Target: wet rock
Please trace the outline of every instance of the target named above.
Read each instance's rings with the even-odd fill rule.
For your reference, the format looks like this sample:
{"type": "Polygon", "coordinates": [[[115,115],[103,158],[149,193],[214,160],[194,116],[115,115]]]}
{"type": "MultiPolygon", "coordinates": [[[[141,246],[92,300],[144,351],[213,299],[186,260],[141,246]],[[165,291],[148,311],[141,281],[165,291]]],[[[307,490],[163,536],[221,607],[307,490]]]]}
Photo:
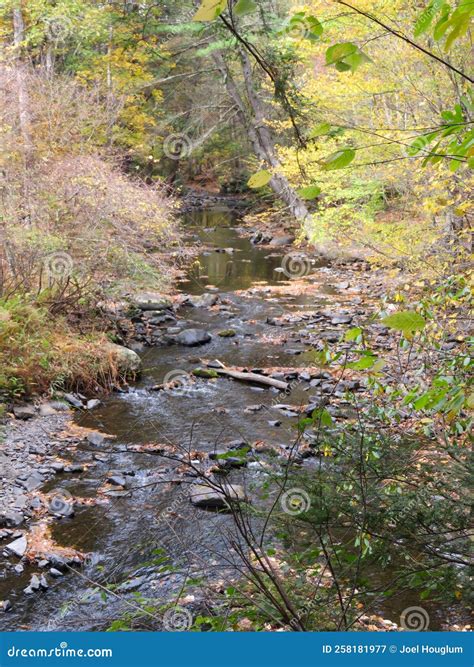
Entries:
{"type": "Polygon", "coordinates": [[[120,592],[128,592],[133,591],[139,588],[146,580],[146,576],[138,576],[123,583],[118,586],[117,591],[120,592]]]}
{"type": "Polygon", "coordinates": [[[273,427],[277,427],[281,426],[282,422],[278,420],[271,420],[273,421],[268,421],[268,424],[273,427]]]}
{"type": "Polygon", "coordinates": [[[187,329],[176,336],[176,340],[178,344],[191,347],[196,346],[202,345],[208,343],[212,338],[210,334],[204,330],[200,329],[187,329]]]}
{"type": "Polygon", "coordinates": [[[264,405],[262,404],[257,404],[253,405],[250,405],[245,408],[244,413],[247,414],[255,413],[259,411],[264,408],[264,405]]]}
{"type": "Polygon", "coordinates": [[[98,432],[91,432],[87,434],[86,439],[89,443],[95,446],[99,446],[103,444],[105,441],[105,436],[98,432]]]}
{"type": "Polygon", "coordinates": [[[64,574],[62,572],[55,568],[50,568],[49,573],[53,578],[59,578],[64,576],[64,574]]]}
{"type": "MultiPolygon", "coordinates": [[[[31,579],[29,584],[29,588],[33,591],[37,591],[40,590],[41,586],[40,578],[35,574],[31,576],[31,579]]],[[[26,593],[26,588],[25,591],[26,593]]]]}
{"type": "Polygon", "coordinates": [[[54,462],[50,464],[51,471],[52,469],[55,473],[59,473],[63,471],[65,466],[65,464],[60,462],[54,462]]]}
{"type": "Polygon", "coordinates": [[[225,447],[228,449],[233,450],[237,450],[241,449],[245,447],[249,447],[249,443],[245,440],[241,439],[236,439],[231,441],[227,441],[223,443],[223,447],[225,447]]]}
{"type": "Polygon", "coordinates": [[[0,513],[0,525],[10,527],[15,527],[20,525],[24,522],[24,517],[22,513],[15,511],[4,511],[0,513]]]}
{"type": "Polygon", "coordinates": [[[33,474],[29,476],[26,480],[18,481],[28,492],[35,490],[41,486],[44,482],[44,478],[38,472],[34,472],[33,474]]]}
{"type": "Polygon", "coordinates": [[[223,368],[223,363],[218,360],[212,360],[206,363],[208,368],[223,368]]]}
{"type": "Polygon", "coordinates": [[[285,235],[281,236],[277,236],[272,239],[269,244],[271,246],[275,247],[279,247],[289,245],[293,243],[295,239],[295,237],[291,235],[285,235]]]}
{"type": "Polygon", "coordinates": [[[126,481],[124,477],[120,475],[112,475],[107,478],[107,482],[115,486],[125,487],[126,485],[126,481]]]}
{"type": "Polygon", "coordinates": [[[67,569],[67,560],[63,557],[53,553],[45,554],[47,560],[51,563],[52,567],[58,570],[62,571],[67,569]]]}
{"type": "Polygon", "coordinates": [[[197,308],[202,307],[211,307],[217,304],[219,300],[218,294],[207,293],[199,297],[193,297],[189,299],[189,302],[192,306],[197,308]]]}
{"type": "Polygon", "coordinates": [[[101,405],[101,401],[98,399],[92,399],[87,401],[86,407],[88,410],[92,410],[100,406],[101,405]]]}
{"type": "Polygon", "coordinates": [[[20,563],[18,563],[14,568],[15,573],[19,575],[23,573],[24,571],[24,566],[20,563]]]}
{"type": "Polygon", "coordinates": [[[244,501],[246,497],[243,487],[239,485],[228,485],[224,487],[225,491],[221,491],[205,484],[196,484],[191,487],[190,498],[191,503],[195,506],[207,509],[226,509],[229,507],[226,499],[227,496],[231,501],[244,501]]]}
{"type": "Polygon", "coordinates": [[[0,609],[5,613],[11,610],[12,609],[12,605],[9,599],[6,600],[0,601],[0,609]]]}
{"type": "Polygon", "coordinates": [[[192,375],[203,378],[210,379],[219,377],[218,375],[213,369],[209,368],[197,368],[192,371],[192,375]]]}
{"type": "Polygon", "coordinates": [[[84,472],[84,466],[83,466],[79,464],[74,464],[67,466],[64,468],[64,472],[69,473],[80,473],[84,472]]]}
{"type": "Polygon", "coordinates": [[[236,335],[236,331],[232,329],[226,329],[228,330],[223,330],[218,332],[218,336],[225,338],[229,338],[237,336],[236,335]]]}
{"type": "Polygon", "coordinates": [[[164,310],[172,307],[172,302],[166,297],[158,293],[150,292],[145,292],[137,294],[133,298],[133,304],[142,311],[157,310],[164,310]]]}
{"type": "Polygon", "coordinates": [[[69,404],[78,409],[82,409],[83,408],[83,404],[81,400],[75,394],[67,393],[68,394],[64,394],[64,398],[69,404]]]}
{"type": "Polygon", "coordinates": [[[36,417],[36,411],[33,406],[25,406],[23,407],[17,406],[13,408],[13,413],[16,419],[26,420],[36,417]]]}

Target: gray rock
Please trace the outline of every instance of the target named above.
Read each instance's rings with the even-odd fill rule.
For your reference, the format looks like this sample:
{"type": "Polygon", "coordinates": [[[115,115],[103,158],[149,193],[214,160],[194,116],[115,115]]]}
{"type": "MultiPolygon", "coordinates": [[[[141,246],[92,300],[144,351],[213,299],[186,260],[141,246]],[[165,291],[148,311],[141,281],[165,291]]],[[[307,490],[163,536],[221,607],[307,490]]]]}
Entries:
{"type": "Polygon", "coordinates": [[[31,576],[31,578],[29,586],[33,591],[38,591],[41,587],[41,582],[39,577],[35,574],[31,576]]]}
{"type": "Polygon", "coordinates": [[[145,582],[146,578],[145,576],[138,576],[123,583],[118,586],[117,591],[120,592],[128,592],[133,591],[137,589],[145,582]]]}
{"type": "Polygon", "coordinates": [[[8,551],[17,556],[21,558],[25,553],[27,549],[27,540],[25,536],[23,536],[10,543],[5,547],[8,551]]]}
{"type": "Polygon", "coordinates": [[[219,299],[218,295],[212,294],[207,293],[199,297],[194,297],[188,300],[190,304],[195,307],[211,307],[215,305],[219,299]]]}
{"type": "Polygon", "coordinates": [[[2,611],[6,613],[12,609],[12,605],[9,599],[0,602],[0,607],[2,610],[2,611]]]}
{"type": "Polygon", "coordinates": [[[137,353],[130,349],[113,343],[108,343],[105,347],[105,352],[111,354],[114,358],[120,372],[125,375],[135,375],[141,370],[142,362],[137,353]]]}
{"type": "Polygon", "coordinates": [[[18,563],[14,568],[15,573],[18,574],[18,575],[23,573],[24,569],[23,565],[20,563],[18,563]]]}
{"type": "Polygon", "coordinates": [[[57,414],[58,411],[53,407],[51,403],[44,403],[39,406],[39,414],[44,417],[49,416],[56,414],[57,414]]]}
{"type": "Polygon", "coordinates": [[[105,440],[104,436],[98,432],[93,432],[87,433],[86,439],[89,443],[95,446],[99,446],[103,444],[105,440]]]}
{"type": "Polygon", "coordinates": [[[75,395],[70,393],[66,393],[68,394],[64,394],[64,397],[67,402],[74,407],[78,409],[79,409],[83,408],[83,404],[81,400],[75,395]]]}
{"type": "Polygon", "coordinates": [[[228,504],[226,498],[227,495],[231,500],[240,502],[246,500],[246,495],[242,486],[236,485],[227,485],[225,488],[225,493],[211,487],[205,484],[196,484],[191,487],[190,498],[191,503],[197,507],[211,509],[228,509],[228,504]]]}
{"type": "Polygon", "coordinates": [[[22,513],[15,511],[5,511],[0,513],[0,525],[11,527],[15,527],[20,525],[24,522],[24,517],[22,513]]]}
{"type": "Polygon", "coordinates": [[[86,406],[88,410],[92,410],[101,405],[101,401],[98,399],[90,399],[92,400],[88,400],[86,406]]]}
{"type": "Polygon", "coordinates": [[[41,486],[44,482],[44,478],[37,472],[32,473],[26,480],[18,482],[29,492],[35,490],[41,486]]]}
{"type": "Polygon", "coordinates": [[[53,578],[59,578],[64,576],[64,574],[62,572],[55,568],[50,568],[49,573],[53,578]]]}
{"type": "Polygon", "coordinates": [[[141,310],[147,311],[150,310],[164,310],[172,307],[172,302],[166,297],[158,293],[150,292],[144,292],[134,296],[133,301],[134,305],[141,310]]]}
{"type": "Polygon", "coordinates": [[[294,242],[295,238],[294,236],[286,235],[282,236],[279,236],[275,237],[271,240],[269,245],[271,246],[278,247],[292,244],[294,242]]]}
{"type": "Polygon", "coordinates": [[[332,317],[331,322],[331,324],[335,325],[344,324],[348,324],[352,322],[353,318],[351,315],[345,314],[341,314],[336,316],[332,317]]]}
{"type": "Polygon", "coordinates": [[[115,486],[125,487],[126,485],[126,481],[124,477],[120,475],[113,475],[107,478],[107,482],[115,486]]]}
{"type": "Polygon", "coordinates": [[[29,406],[19,407],[13,407],[13,413],[17,419],[26,420],[36,417],[36,411],[33,406],[29,406]]]}
{"type": "Polygon", "coordinates": [[[212,338],[210,334],[204,330],[198,329],[187,329],[176,336],[176,340],[178,344],[191,347],[196,346],[202,345],[209,342],[212,338]]]}
{"type": "Polygon", "coordinates": [[[66,402],[62,401],[53,401],[48,404],[54,409],[54,410],[62,412],[70,410],[70,407],[66,402]]]}

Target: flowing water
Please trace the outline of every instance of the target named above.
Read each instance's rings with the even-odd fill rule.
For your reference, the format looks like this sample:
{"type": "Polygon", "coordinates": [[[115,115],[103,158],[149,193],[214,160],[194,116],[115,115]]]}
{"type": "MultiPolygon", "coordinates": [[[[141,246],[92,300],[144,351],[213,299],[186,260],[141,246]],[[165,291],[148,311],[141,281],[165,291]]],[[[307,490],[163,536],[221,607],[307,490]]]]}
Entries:
{"type": "MultiPolygon", "coordinates": [[[[5,628],[86,630],[106,628],[110,622],[126,612],[133,614],[136,607],[131,591],[137,590],[142,596],[167,601],[177,596],[188,572],[183,564],[191,562],[191,573],[204,569],[210,579],[219,580],[231,569],[226,560],[225,535],[230,519],[225,515],[191,508],[186,485],[168,484],[177,476],[173,464],[154,454],[131,452],[129,446],[151,443],[188,447],[208,452],[223,442],[240,438],[252,442],[258,440],[285,446],[295,438],[295,421],[270,407],[276,402],[307,403],[308,395],[305,386],[297,385],[290,396],[279,398],[272,391],[225,379],[210,382],[202,381],[175,391],[149,391],[171,373],[175,378],[196,368],[199,358],[218,359],[225,364],[255,368],[273,366],[307,366],[313,362],[313,353],[302,345],[280,341],[281,330],[267,325],[266,320],[296,310],[314,310],[337,300],[337,290],[323,267],[313,267],[329,280],[321,280],[318,295],[286,296],[239,295],[235,291],[288,282],[288,278],[281,272],[282,250],[256,247],[238,233],[239,218],[230,210],[218,208],[192,212],[184,218],[190,242],[201,241],[205,249],[179,289],[186,294],[202,294],[211,288],[227,301],[225,309],[185,308],[178,313],[184,328],[205,328],[212,336],[211,342],[197,349],[175,346],[148,349],[143,353],[144,371],[140,380],[129,392],[112,394],[97,410],[78,418],[80,424],[114,436],[113,442],[97,447],[80,445],[73,459],[91,466],[83,474],[57,476],[49,487],[67,489],[73,496],[97,500],[97,494],[111,470],[127,474],[129,493],[100,498],[95,504],[78,506],[74,516],[52,522],[52,537],[59,544],[92,554],[87,566],[50,582],[50,590],[30,596],[21,593],[33,573],[27,568],[22,576],[0,580],[0,599],[9,597],[15,608],[0,621],[5,628]],[[102,594],[94,584],[117,584],[113,594],[102,594]],[[268,408],[249,415],[243,411],[251,404],[264,404],[268,408]],[[170,571],[161,559],[163,554],[169,554],[177,570],[170,571]],[[220,338],[216,332],[231,328],[238,334],[232,338],[220,338]],[[268,423],[279,419],[281,426],[268,423]],[[295,347],[303,352],[295,356],[295,347]]],[[[380,608],[387,616],[397,621],[401,610],[414,600],[404,596],[380,608]]],[[[156,620],[152,617],[140,627],[157,628],[156,620]]],[[[237,471],[231,479],[240,479],[237,471]]]]}

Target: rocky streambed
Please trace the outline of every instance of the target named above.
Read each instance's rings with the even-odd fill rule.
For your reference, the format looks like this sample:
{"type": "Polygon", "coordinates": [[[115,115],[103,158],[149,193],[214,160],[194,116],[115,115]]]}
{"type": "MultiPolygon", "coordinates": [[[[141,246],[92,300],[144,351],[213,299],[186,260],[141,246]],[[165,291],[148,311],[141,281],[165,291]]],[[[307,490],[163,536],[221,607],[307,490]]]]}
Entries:
{"type": "MultiPolygon", "coordinates": [[[[0,549],[0,628],[5,629],[102,630],[121,619],[139,617],[139,629],[163,629],[163,618],[153,612],[141,613],[145,600],[179,603],[194,615],[210,609],[204,586],[184,586],[191,579],[205,577],[208,590],[220,590],[237,574],[227,556],[227,531],[232,523],[225,511],[225,493],[202,484],[203,478],[223,480],[229,493],[252,503],[265,478],[266,467],[286,458],[296,434],[297,421],[331,396],[330,412],[335,420],[347,419],[346,391],[364,393],[364,380],[355,375],[340,382],[334,374],[318,367],[315,354],[329,342],[339,341],[346,327],[365,323],[371,330],[374,348],[389,348],[392,344],[385,329],[369,320],[384,289],[383,275],[368,271],[364,262],[332,267],[304,255],[290,246],[272,247],[255,243],[239,234],[239,221],[233,212],[221,207],[188,213],[185,221],[189,242],[202,244],[201,255],[170,300],[148,293],[136,296],[133,310],[117,308],[123,339],[141,357],[142,377],[126,391],[118,392],[101,402],[74,395],[18,412],[10,422],[1,448],[2,462],[0,549]],[[258,380],[250,382],[221,373],[223,368],[239,374],[252,372],[258,380]]],[[[311,466],[321,454],[310,440],[303,442],[298,454],[301,466],[311,466]]],[[[385,616],[396,620],[407,599],[382,607],[385,616]]]]}

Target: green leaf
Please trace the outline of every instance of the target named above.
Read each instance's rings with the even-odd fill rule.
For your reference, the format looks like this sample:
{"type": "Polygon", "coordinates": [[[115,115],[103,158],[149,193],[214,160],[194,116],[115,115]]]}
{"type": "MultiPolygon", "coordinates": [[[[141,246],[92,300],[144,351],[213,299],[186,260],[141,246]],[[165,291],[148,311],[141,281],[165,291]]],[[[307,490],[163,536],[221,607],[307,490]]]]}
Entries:
{"type": "Polygon", "coordinates": [[[328,48],[325,55],[326,61],[327,66],[335,64],[343,60],[348,56],[352,55],[358,51],[358,47],[352,43],[338,43],[328,48]]]}
{"type": "Polygon", "coordinates": [[[326,52],[326,65],[329,66],[334,65],[338,71],[354,71],[363,64],[372,61],[366,54],[361,51],[357,45],[348,42],[336,44],[328,48],[326,52]]]}
{"type": "Polygon", "coordinates": [[[317,185],[308,186],[303,188],[298,189],[297,192],[299,196],[306,200],[310,200],[314,199],[319,196],[321,192],[321,188],[317,185]]]}
{"type": "Polygon", "coordinates": [[[362,334],[362,329],[358,327],[356,327],[349,330],[345,333],[344,340],[347,342],[349,342],[357,340],[362,334]]]}
{"type": "Polygon", "coordinates": [[[348,364],[348,368],[355,370],[364,370],[372,368],[377,360],[377,356],[367,355],[362,357],[356,362],[352,362],[348,364]]]}
{"type": "Polygon", "coordinates": [[[308,136],[309,139],[313,139],[318,137],[321,136],[327,135],[331,130],[331,125],[328,123],[321,123],[321,124],[317,126],[312,130],[308,136]]]}
{"type": "Polygon", "coordinates": [[[350,148],[346,148],[335,152],[329,156],[324,160],[320,162],[321,168],[325,171],[335,170],[344,168],[348,166],[354,159],[356,155],[355,150],[350,148]]]}
{"type": "Polygon", "coordinates": [[[242,15],[253,12],[257,9],[257,4],[252,0],[239,0],[233,9],[234,15],[242,15]]]}
{"type": "Polygon", "coordinates": [[[425,320],[419,313],[412,311],[402,311],[388,316],[383,319],[382,322],[385,326],[402,332],[405,334],[410,334],[414,332],[423,330],[426,324],[425,320]]]}
{"type": "Polygon", "coordinates": [[[193,21],[198,21],[205,22],[214,20],[223,12],[227,5],[227,0],[204,0],[196,13],[193,17],[193,21]]]}
{"type": "Polygon", "coordinates": [[[272,174],[267,170],[261,170],[251,176],[247,183],[248,187],[253,189],[257,189],[264,186],[268,184],[272,177],[272,174]]]}
{"type": "Polygon", "coordinates": [[[433,0],[423,11],[419,16],[415,24],[414,35],[415,38],[427,31],[432,23],[435,16],[440,9],[444,6],[445,2],[444,0],[433,0]]]}
{"type": "Polygon", "coordinates": [[[327,410],[323,408],[318,408],[320,409],[315,409],[312,413],[311,418],[312,416],[313,423],[326,427],[330,427],[334,424],[331,415],[327,410]]]}

